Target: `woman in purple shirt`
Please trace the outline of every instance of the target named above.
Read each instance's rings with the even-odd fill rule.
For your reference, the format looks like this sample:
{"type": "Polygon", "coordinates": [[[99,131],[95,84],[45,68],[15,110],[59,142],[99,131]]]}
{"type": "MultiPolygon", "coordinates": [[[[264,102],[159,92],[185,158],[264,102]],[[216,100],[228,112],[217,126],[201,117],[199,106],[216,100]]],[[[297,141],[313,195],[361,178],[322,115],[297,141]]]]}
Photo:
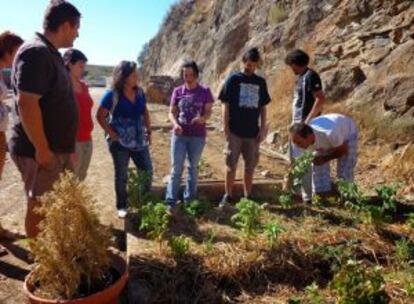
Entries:
{"type": "Polygon", "coordinates": [[[172,95],[170,107],[169,118],[173,125],[171,144],[171,157],[172,167],[170,180],[167,187],[166,196],[166,201],[170,210],[175,207],[183,170],[185,159],[188,158],[188,177],[185,190],[183,196],[184,203],[189,203],[195,198],[197,189],[198,169],[198,165],[206,140],[206,123],[211,115],[212,107],[214,100],[209,88],[198,83],[199,70],[197,64],[193,61],[185,63],[182,67],[181,72],[184,80],[184,84],[175,88],[172,95]]]}

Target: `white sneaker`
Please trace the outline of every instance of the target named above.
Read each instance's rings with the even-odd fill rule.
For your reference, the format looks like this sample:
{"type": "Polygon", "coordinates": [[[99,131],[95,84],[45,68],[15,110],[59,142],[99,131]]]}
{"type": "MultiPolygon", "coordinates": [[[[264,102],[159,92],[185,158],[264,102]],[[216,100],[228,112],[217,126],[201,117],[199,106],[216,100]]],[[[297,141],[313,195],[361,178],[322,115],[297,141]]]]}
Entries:
{"type": "Polygon", "coordinates": [[[119,209],[118,212],[118,217],[122,219],[123,219],[125,218],[127,214],[127,210],[125,209],[119,209]]]}

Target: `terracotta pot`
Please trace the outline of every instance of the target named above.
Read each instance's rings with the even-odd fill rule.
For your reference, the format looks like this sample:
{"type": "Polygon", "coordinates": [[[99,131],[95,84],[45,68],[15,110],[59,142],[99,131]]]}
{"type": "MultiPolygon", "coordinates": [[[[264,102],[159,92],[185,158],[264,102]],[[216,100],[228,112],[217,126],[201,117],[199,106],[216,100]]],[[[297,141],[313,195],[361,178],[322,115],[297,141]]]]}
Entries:
{"type": "Polygon", "coordinates": [[[24,283],[24,290],[31,304],[117,304],[119,296],[123,290],[126,284],[128,277],[127,266],[125,260],[121,257],[111,254],[112,266],[119,272],[121,276],[114,284],[107,288],[99,292],[94,294],[87,297],[74,299],[70,300],[53,300],[40,298],[34,295],[33,292],[35,288],[33,285],[28,283],[32,273],[27,276],[24,283]]]}

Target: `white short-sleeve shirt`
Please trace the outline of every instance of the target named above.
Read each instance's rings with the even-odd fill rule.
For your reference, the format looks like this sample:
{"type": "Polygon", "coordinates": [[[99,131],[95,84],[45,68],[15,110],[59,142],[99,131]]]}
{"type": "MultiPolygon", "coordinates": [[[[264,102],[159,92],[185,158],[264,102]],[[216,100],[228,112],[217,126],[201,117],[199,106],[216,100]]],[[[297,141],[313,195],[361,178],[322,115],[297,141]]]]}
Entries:
{"type": "Polygon", "coordinates": [[[311,120],[310,125],[313,128],[315,136],[315,140],[314,149],[318,151],[322,151],[331,149],[340,146],[353,136],[357,135],[357,128],[354,122],[351,117],[340,114],[325,114],[317,117],[311,120]]]}

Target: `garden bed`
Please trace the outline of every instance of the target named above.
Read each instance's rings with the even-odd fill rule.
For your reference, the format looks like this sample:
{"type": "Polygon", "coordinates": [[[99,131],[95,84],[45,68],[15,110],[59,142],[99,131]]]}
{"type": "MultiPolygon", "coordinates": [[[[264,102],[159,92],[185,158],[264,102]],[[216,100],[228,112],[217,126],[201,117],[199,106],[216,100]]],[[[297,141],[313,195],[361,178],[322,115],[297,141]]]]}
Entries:
{"type": "Polygon", "coordinates": [[[339,299],[356,292],[361,296],[364,292],[369,293],[378,283],[375,303],[403,303],[411,303],[414,299],[414,272],[410,264],[414,251],[414,235],[412,227],[403,220],[401,213],[389,222],[375,225],[366,221],[366,213],[349,210],[340,204],[324,204],[306,205],[296,202],[285,208],[269,198],[262,200],[257,225],[251,229],[238,225],[233,216],[239,211],[234,206],[223,209],[217,209],[216,193],[212,191],[212,203],[202,202],[208,207],[192,212],[182,206],[169,220],[165,234],[157,240],[149,238],[147,229],[140,229],[142,213],[131,214],[126,222],[130,282],[129,289],[129,303],[338,303],[339,299]],[[349,283],[354,277],[361,278],[363,283],[353,285],[349,283]]]}

